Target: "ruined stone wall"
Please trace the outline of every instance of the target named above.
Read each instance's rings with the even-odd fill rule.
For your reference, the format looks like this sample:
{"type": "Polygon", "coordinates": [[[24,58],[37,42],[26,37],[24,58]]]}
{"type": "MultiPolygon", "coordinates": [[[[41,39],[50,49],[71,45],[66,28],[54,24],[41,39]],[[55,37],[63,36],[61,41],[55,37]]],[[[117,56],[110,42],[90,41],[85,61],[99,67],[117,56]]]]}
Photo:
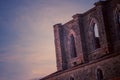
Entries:
{"type": "Polygon", "coordinates": [[[102,57],[105,55],[107,55],[116,51],[116,52],[120,51],[119,46],[120,48],[120,41],[119,37],[120,31],[119,24],[116,20],[116,15],[119,13],[120,7],[119,3],[120,1],[116,0],[112,1],[111,0],[107,1],[100,1],[96,3],[95,2],[95,7],[91,9],[83,14],[77,14],[73,16],[73,19],[65,24],[58,24],[54,26],[55,38],[56,51],[57,59],[57,66],[58,70],[60,70],[67,69],[76,65],[88,62],[102,57]],[[71,56],[72,52],[71,49],[71,41],[70,36],[73,35],[74,39],[75,47],[75,51],[77,56],[73,58],[71,56]],[[98,31],[99,35],[98,41],[99,39],[99,46],[101,46],[97,48],[96,45],[96,39],[94,29],[94,27],[95,23],[98,27],[98,31]],[[117,13],[114,12],[117,11],[117,13]]]}
{"type": "Polygon", "coordinates": [[[89,11],[87,13],[83,14],[83,22],[85,35],[86,47],[87,53],[89,60],[93,60],[98,58],[104,55],[108,52],[108,44],[106,34],[104,22],[102,11],[102,5],[99,5],[89,11]],[[98,48],[95,47],[95,43],[94,32],[94,24],[97,24],[98,28],[99,35],[100,37],[99,36],[100,47],[98,48]]]}
{"type": "Polygon", "coordinates": [[[58,71],[61,70],[67,69],[67,55],[66,57],[67,54],[65,52],[65,48],[64,39],[65,41],[64,37],[64,33],[63,26],[61,24],[58,24],[54,25],[54,35],[55,39],[54,37],[55,41],[56,55],[57,59],[56,57],[57,69],[58,71]]]}
{"type": "Polygon", "coordinates": [[[66,33],[64,37],[65,37],[64,44],[66,45],[65,48],[67,56],[68,66],[68,67],[72,67],[83,62],[84,60],[83,61],[83,56],[82,45],[80,32],[78,19],[77,21],[73,19],[74,20],[71,20],[68,24],[67,22],[64,26],[64,32],[66,33]],[[70,44],[71,42],[70,36],[73,35],[75,44],[76,55],[78,55],[76,57],[72,58],[71,53],[72,55],[71,50],[73,48],[69,47],[72,45],[70,44]]]}
{"type": "Polygon", "coordinates": [[[102,70],[103,78],[103,80],[115,80],[113,79],[118,80],[120,80],[120,55],[111,55],[111,58],[103,59],[98,60],[85,65],[77,66],[73,68],[63,71],[57,73],[47,77],[43,79],[40,80],[70,80],[70,76],[71,77],[75,78],[72,80],[98,80],[97,77],[97,69],[98,69],[102,70]]]}
{"type": "Polygon", "coordinates": [[[75,15],[77,16],[74,16],[73,20],[72,20],[67,23],[63,25],[59,24],[57,24],[54,26],[55,40],[56,50],[58,70],[61,70],[69,68],[82,63],[84,62],[83,55],[82,38],[80,34],[80,30],[79,25],[80,27],[79,20],[79,15],[75,15]],[[70,55],[74,53],[71,53],[71,48],[72,50],[71,45],[71,35],[73,35],[74,39],[74,40],[76,55],[77,56],[73,57],[70,55]]]}
{"type": "Polygon", "coordinates": [[[111,0],[113,1],[109,1],[107,5],[104,6],[104,12],[105,22],[106,24],[104,25],[108,26],[106,29],[107,32],[108,30],[108,34],[109,38],[108,37],[109,41],[109,42],[111,46],[113,51],[111,52],[120,52],[120,48],[119,50],[120,44],[120,20],[119,22],[120,17],[118,17],[120,14],[119,15],[120,11],[120,0],[111,0]]]}
{"type": "Polygon", "coordinates": [[[55,43],[56,53],[56,57],[57,67],[58,71],[40,80],[120,80],[120,0],[108,0],[106,1],[100,1],[96,3],[95,2],[95,7],[91,9],[83,14],[77,14],[73,16],[73,19],[65,24],[58,24],[54,25],[55,43]],[[95,30],[95,23],[98,28],[98,32],[99,36],[97,37],[94,35],[96,34],[94,28],[95,30]],[[97,79],[101,77],[103,79],[97,79]],[[98,45],[99,42],[99,47],[98,45]],[[96,45],[97,43],[97,47],[96,45]]]}

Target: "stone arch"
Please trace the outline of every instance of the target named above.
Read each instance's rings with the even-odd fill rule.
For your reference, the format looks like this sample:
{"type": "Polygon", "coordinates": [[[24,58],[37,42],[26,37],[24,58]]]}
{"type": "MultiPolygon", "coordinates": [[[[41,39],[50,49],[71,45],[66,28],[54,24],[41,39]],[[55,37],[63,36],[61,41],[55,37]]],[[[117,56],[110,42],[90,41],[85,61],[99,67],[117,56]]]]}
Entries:
{"type": "Polygon", "coordinates": [[[70,80],[75,80],[74,77],[73,78],[71,75],[70,80]]]}
{"type": "Polygon", "coordinates": [[[100,68],[97,68],[96,72],[96,76],[97,80],[103,80],[104,79],[103,72],[100,68]]]}
{"type": "Polygon", "coordinates": [[[95,70],[96,80],[100,80],[104,80],[104,76],[105,74],[104,70],[101,66],[97,66],[95,70]],[[98,79],[98,78],[99,78],[100,79],[98,79]]]}
{"type": "Polygon", "coordinates": [[[74,31],[72,30],[71,29],[69,35],[70,47],[69,45],[70,49],[70,54],[71,58],[73,58],[77,57],[76,44],[76,36],[74,31]]]}
{"type": "Polygon", "coordinates": [[[89,39],[93,42],[90,42],[94,45],[92,46],[93,48],[94,49],[100,48],[100,32],[97,19],[93,18],[91,18],[89,25],[89,35],[91,39],[89,39]]]}
{"type": "Polygon", "coordinates": [[[75,38],[76,36],[76,35],[75,31],[71,29],[69,32],[69,34],[68,36],[70,36],[72,33],[75,38]]]}

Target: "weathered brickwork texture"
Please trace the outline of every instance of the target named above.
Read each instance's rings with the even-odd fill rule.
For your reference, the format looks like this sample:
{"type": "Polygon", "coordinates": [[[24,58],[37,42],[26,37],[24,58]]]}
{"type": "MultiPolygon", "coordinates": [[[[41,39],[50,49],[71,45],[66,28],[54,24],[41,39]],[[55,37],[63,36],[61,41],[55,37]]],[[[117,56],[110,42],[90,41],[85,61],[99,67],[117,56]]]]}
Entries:
{"type": "Polygon", "coordinates": [[[120,0],[107,0],[105,1],[100,1],[95,3],[93,8],[82,14],[78,14],[74,15],[72,20],[62,25],[61,23],[54,25],[54,33],[55,41],[56,55],[57,69],[58,71],[45,77],[39,80],[120,80],[120,0]]]}

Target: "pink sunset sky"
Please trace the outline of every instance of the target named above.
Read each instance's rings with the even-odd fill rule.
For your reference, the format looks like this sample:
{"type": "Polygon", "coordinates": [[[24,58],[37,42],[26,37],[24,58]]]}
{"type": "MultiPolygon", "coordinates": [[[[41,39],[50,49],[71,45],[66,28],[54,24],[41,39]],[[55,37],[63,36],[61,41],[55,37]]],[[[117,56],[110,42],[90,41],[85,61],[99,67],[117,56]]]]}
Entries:
{"type": "Polygon", "coordinates": [[[99,0],[0,0],[0,72],[0,80],[30,80],[36,78],[40,78],[45,76],[56,71],[56,60],[55,53],[53,25],[59,23],[65,23],[72,19],[72,16],[77,13],[82,13],[86,11],[94,6],[93,4],[99,0]]]}

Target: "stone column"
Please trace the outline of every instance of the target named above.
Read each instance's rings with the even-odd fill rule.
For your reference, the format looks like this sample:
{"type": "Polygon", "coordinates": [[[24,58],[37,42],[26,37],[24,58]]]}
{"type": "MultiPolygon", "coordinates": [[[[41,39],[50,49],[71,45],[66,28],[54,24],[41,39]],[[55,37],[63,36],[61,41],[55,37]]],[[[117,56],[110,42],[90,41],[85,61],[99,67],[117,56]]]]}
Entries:
{"type": "Polygon", "coordinates": [[[54,26],[54,40],[55,44],[56,56],[57,70],[60,71],[58,70],[63,70],[62,63],[63,62],[62,59],[62,54],[61,41],[61,35],[60,37],[61,29],[62,25],[61,24],[57,24],[55,25],[54,26]]]}

